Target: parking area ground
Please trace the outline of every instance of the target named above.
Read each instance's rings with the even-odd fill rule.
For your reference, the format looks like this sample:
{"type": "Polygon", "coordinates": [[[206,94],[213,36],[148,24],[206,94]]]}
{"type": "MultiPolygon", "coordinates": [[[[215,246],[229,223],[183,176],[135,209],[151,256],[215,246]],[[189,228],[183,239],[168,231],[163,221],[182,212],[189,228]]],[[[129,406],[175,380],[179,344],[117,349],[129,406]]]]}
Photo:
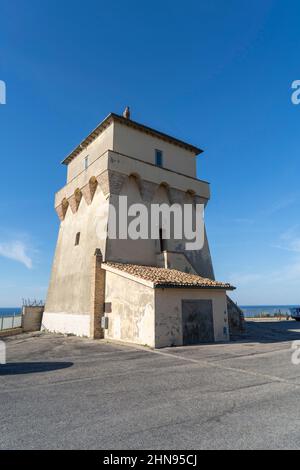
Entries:
{"type": "Polygon", "coordinates": [[[300,416],[298,399],[300,395],[300,365],[293,365],[291,360],[293,340],[300,340],[300,324],[294,321],[258,322],[248,321],[246,334],[230,343],[152,350],[138,347],[49,334],[30,334],[6,338],[7,364],[0,366],[0,449],[230,449],[285,448],[295,449],[300,447],[300,416]]]}

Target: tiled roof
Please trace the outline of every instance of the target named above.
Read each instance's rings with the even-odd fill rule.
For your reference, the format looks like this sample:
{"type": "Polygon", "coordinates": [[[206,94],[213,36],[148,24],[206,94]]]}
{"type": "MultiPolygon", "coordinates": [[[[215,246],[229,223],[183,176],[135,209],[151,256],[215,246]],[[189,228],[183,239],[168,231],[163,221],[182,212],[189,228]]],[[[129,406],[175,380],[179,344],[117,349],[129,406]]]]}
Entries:
{"type": "Polygon", "coordinates": [[[118,263],[111,262],[107,262],[102,264],[105,269],[105,266],[124,272],[130,275],[152,283],[154,288],[164,287],[203,288],[208,288],[232,290],[236,289],[228,283],[219,282],[193,274],[187,273],[174,269],[169,269],[151,266],[138,265],[118,263]]]}

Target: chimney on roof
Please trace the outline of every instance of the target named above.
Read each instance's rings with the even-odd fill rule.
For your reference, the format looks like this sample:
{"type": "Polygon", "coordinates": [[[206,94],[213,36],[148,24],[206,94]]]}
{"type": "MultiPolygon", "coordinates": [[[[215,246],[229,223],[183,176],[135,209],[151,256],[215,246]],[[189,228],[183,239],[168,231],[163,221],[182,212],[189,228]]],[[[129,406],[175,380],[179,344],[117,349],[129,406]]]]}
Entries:
{"type": "Polygon", "coordinates": [[[127,106],[124,111],[123,113],[123,117],[127,119],[130,119],[130,108],[127,106]]]}

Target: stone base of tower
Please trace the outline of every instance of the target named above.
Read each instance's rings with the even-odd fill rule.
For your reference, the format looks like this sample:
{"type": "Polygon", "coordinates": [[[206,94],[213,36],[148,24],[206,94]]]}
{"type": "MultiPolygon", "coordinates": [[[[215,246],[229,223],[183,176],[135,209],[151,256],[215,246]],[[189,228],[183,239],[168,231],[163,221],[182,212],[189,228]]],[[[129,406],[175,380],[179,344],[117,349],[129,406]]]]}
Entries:
{"type": "Polygon", "coordinates": [[[75,314],[60,312],[61,313],[44,312],[43,317],[41,330],[46,330],[52,332],[66,334],[72,334],[77,336],[86,337],[90,337],[91,318],[89,314],[75,314]]]}
{"type": "MultiPolygon", "coordinates": [[[[92,256],[88,265],[89,275],[84,277],[85,284],[82,286],[86,289],[76,289],[76,283],[60,282],[53,283],[60,286],[60,292],[56,289],[49,289],[45,310],[43,316],[41,329],[56,333],[69,334],[96,339],[100,339],[104,338],[104,332],[101,324],[101,320],[104,315],[105,291],[105,271],[101,266],[103,260],[101,250],[96,248],[93,258],[92,256]],[[74,313],[76,300],[78,304],[78,298],[83,290],[90,293],[84,313],[74,313]],[[68,299],[69,308],[73,307],[71,312],[65,311],[54,311],[57,310],[63,310],[62,306],[63,302],[61,302],[58,293],[63,291],[65,296],[64,299],[68,299]]],[[[57,269],[54,265],[53,274],[53,279],[57,278],[57,269]]]]}

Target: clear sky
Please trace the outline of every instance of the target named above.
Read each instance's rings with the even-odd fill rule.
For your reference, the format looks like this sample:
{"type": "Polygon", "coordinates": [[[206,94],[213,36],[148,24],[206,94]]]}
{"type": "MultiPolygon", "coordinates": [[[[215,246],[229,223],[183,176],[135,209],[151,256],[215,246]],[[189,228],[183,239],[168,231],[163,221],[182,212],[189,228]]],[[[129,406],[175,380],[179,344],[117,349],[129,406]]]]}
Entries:
{"type": "Polygon", "coordinates": [[[54,192],[65,184],[65,168],[59,162],[111,111],[121,113],[126,105],[131,105],[133,119],[177,136],[203,148],[206,152],[198,159],[198,177],[211,182],[212,197],[205,214],[216,278],[234,283],[238,288],[233,297],[242,304],[300,304],[300,158],[300,107],[291,103],[291,83],[300,77],[300,35],[299,28],[300,6],[299,1],[269,0],[202,0],[181,2],[172,0],[144,2],[134,0],[109,2],[100,0],[71,1],[45,0],[0,0],[1,19],[0,38],[0,77],[7,85],[7,105],[0,105],[1,160],[0,213],[0,307],[18,306],[22,297],[45,298],[56,241],[59,222],[53,207],[54,192]]]}

